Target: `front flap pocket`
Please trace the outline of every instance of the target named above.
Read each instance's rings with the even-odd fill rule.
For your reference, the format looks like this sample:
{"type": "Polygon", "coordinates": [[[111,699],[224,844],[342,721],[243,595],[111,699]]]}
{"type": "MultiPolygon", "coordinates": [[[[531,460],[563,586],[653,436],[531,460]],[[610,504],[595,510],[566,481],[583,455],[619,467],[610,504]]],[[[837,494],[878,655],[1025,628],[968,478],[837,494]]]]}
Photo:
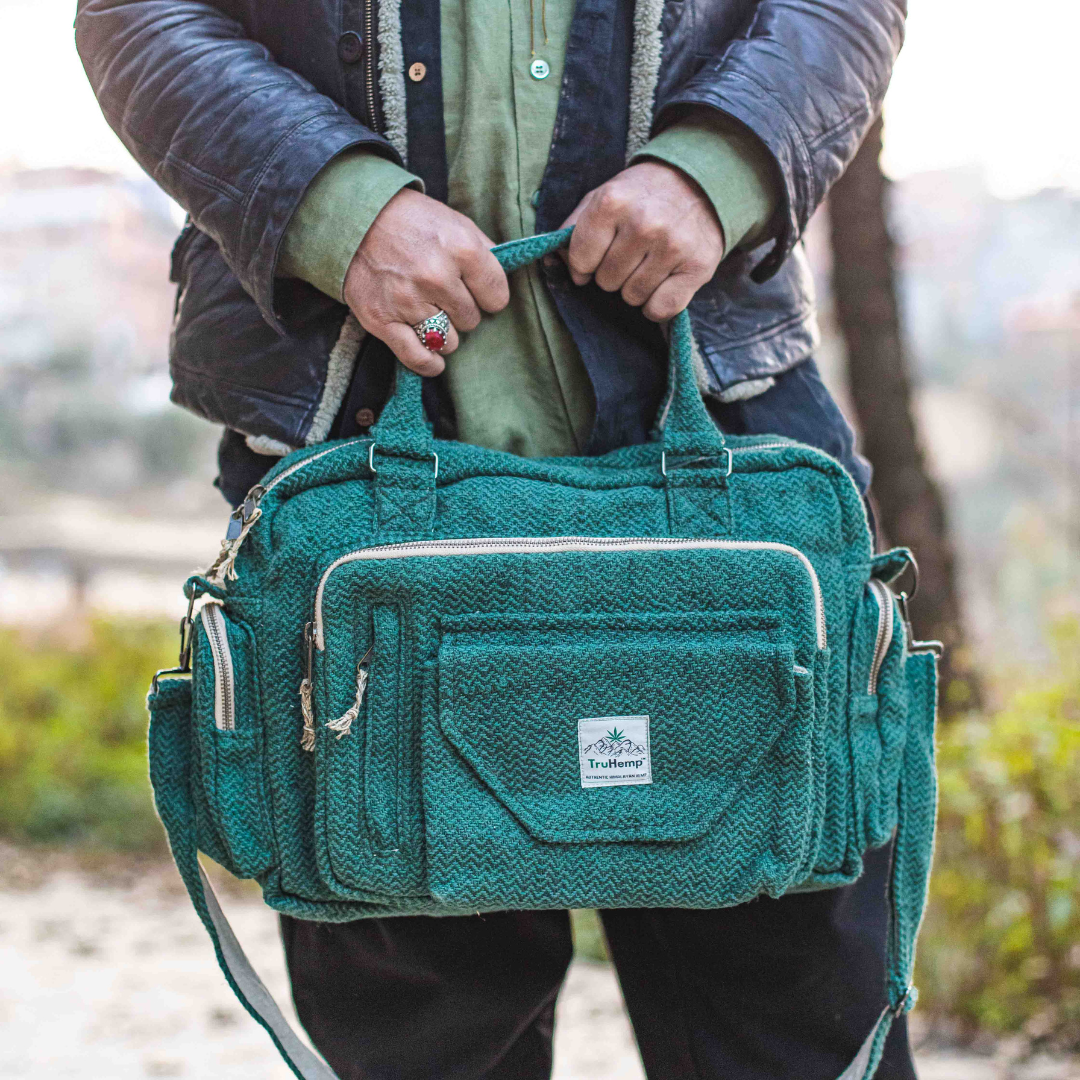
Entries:
{"type": "Polygon", "coordinates": [[[649,630],[572,630],[561,633],[446,635],[439,652],[439,721],[442,732],[494,795],[535,840],[560,843],[611,841],[688,841],[702,837],[725,812],[745,784],[751,783],[763,760],[796,711],[796,667],[792,645],[769,640],[770,634],[649,630]]]}

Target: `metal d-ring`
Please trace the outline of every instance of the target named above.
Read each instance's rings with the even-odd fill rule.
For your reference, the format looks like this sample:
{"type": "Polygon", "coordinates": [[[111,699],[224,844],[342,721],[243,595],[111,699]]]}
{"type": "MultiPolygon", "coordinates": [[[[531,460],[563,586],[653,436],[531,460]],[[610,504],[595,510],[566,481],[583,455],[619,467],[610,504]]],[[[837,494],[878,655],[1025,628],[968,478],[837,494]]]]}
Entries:
{"type": "Polygon", "coordinates": [[[919,585],[919,568],[918,563],[913,553],[909,549],[906,552],[906,564],[894,580],[898,580],[905,570],[910,568],[912,575],[912,586],[910,592],[906,593],[908,601],[913,600],[918,593],[919,585]]]}
{"type": "MultiPolygon", "coordinates": [[[[724,446],[723,451],[727,458],[727,466],[724,475],[725,480],[732,475],[733,469],[733,455],[730,448],[724,446]]],[[[662,475],[667,476],[668,472],[666,462],[667,452],[662,450],[661,459],[661,467],[662,475]]],[[[705,460],[718,455],[701,455],[701,456],[683,464],[692,464],[693,462],[705,460]]]]}
{"type": "MultiPolygon", "coordinates": [[[[375,467],[373,461],[373,456],[376,445],[374,441],[369,445],[368,466],[370,471],[374,474],[378,471],[375,467]]],[[[434,479],[437,480],[439,471],[439,461],[437,452],[432,451],[432,456],[434,460],[434,479]]]]}

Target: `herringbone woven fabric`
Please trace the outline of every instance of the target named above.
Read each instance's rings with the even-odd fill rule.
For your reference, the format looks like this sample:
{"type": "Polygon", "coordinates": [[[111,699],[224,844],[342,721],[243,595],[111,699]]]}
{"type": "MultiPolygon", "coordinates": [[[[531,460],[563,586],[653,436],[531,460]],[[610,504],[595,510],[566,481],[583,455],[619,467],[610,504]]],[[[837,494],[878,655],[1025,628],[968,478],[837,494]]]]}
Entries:
{"type": "MultiPolygon", "coordinates": [[[[695,387],[689,322],[684,313],[671,326],[671,392],[652,442],[598,458],[529,460],[433,438],[422,416],[419,378],[405,371],[371,438],[325,444],[290,455],[267,476],[236,515],[215,572],[188,582],[189,596],[208,593],[212,601],[195,620],[192,678],[161,678],[151,695],[151,765],[156,797],[182,872],[237,992],[274,1035],[299,1076],[324,1075],[301,1063],[233,968],[225,935],[197,875],[196,849],[260,884],[269,905],[298,917],[332,921],[387,914],[454,914],[497,909],[645,906],[708,908],[854,881],[866,850],[897,836],[888,1012],[845,1078],[872,1075],[891,1016],[911,1005],[910,973],[929,865],[933,826],[934,657],[911,652],[885,582],[905,564],[896,554],[874,558],[862,501],[844,469],[820,451],[776,437],[725,438],[711,422],[695,387]]],[[[509,270],[543,255],[567,239],[563,232],[495,249],[509,270]]]]}

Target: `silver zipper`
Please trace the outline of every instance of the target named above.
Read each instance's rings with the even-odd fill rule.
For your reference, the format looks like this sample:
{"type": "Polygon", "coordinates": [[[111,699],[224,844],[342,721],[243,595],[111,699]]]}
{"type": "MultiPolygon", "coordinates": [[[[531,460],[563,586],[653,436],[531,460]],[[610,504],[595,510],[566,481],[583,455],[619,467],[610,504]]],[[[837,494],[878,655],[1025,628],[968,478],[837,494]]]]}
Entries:
{"type": "Polygon", "coordinates": [[[259,498],[266,494],[288,477],[325,456],[344,448],[367,440],[349,440],[348,442],[340,443],[314,454],[294,464],[280,473],[264,486],[259,498]]]}
{"type": "Polygon", "coordinates": [[[868,586],[875,597],[879,611],[877,631],[872,663],[870,668],[867,692],[871,695],[876,694],[880,670],[893,639],[894,625],[893,596],[887,585],[878,579],[870,579],[868,586]]]}
{"type": "Polygon", "coordinates": [[[214,711],[216,728],[223,731],[235,730],[235,687],[234,673],[225,620],[220,603],[207,602],[202,609],[202,620],[213,659],[214,669],[214,711]]]}
{"type": "MultiPolygon", "coordinates": [[[[769,450],[790,448],[796,444],[784,442],[775,442],[773,443],[763,443],[733,448],[732,452],[736,454],[754,452],[762,450],[769,450]]],[[[807,449],[816,450],[816,448],[803,445],[800,449],[807,449]]]]}
{"type": "Polygon", "coordinates": [[[321,652],[325,647],[322,614],[323,597],[328,579],[337,568],[351,562],[415,557],[464,556],[499,554],[561,553],[575,551],[749,550],[767,550],[780,552],[797,558],[808,573],[815,601],[817,648],[824,649],[827,645],[824,602],[819,580],[812,564],[805,554],[793,546],[777,542],[633,537],[617,537],[607,538],[568,536],[548,538],[523,537],[420,541],[381,545],[357,550],[338,558],[322,574],[316,593],[314,619],[316,645],[321,652]]]}
{"type": "Polygon", "coordinates": [[[281,472],[266,485],[256,484],[247,494],[243,503],[230,516],[226,535],[221,544],[221,550],[213,563],[205,572],[205,576],[211,583],[224,586],[228,580],[235,580],[235,562],[240,549],[249,532],[261,516],[260,503],[263,497],[287,477],[329,454],[361,440],[351,440],[350,442],[336,444],[296,463],[281,472]]]}
{"type": "MultiPolygon", "coordinates": [[[[248,493],[242,505],[231,515],[227,532],[218,557],[204,574],[211,582],[222,585],[235,578],[234,564],[240,548],[250,530],[261,516],[260,502],[265,495],[281,482],[299,470],[335,451],[360,440],[351,440],[328,448],[285,469],[266,485],[257,484],[248,493]]],[[[736,448],[731,452],[737,454],[764,450],[783,449],[794,445],[787,442],[776,442],[736,448]]]]}

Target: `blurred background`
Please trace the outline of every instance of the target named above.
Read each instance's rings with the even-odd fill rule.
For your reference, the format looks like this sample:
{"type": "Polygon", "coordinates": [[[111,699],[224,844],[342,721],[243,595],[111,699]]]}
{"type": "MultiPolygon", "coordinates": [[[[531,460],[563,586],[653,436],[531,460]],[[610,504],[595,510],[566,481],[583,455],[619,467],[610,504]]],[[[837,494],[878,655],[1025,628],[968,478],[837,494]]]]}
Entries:
{"type": "MultiPolygon", "coordinates": [[[[950,645],[943,681],[941,830],[920,962],[916,1033],[924,1078],[1080,1078],[1080,461],[1080,136],[1073,76],[1080,7],[1073,1],[913,0],[907,42],[880,123],[808,231],[825,335],[818,360],[874,463],[878,517],[890,542],[913,546],[924,570],[912,611],[918,634],[950,645]]],[[[167,261],[183,215],[136,166],[102,120],[74,50],[71,0],[0,0],[0,523],[0,1077],[95,1077],[285,1075],[268,1042],[232,1001],[168,865],[145,779],[143,697],[151,671],[174,662],[183,576],[215,555],[228,509],[212,485],[217,429],[170,405],[166,358],[173,301],[167,261]]],[[[642,1076],[594,920],[576,915],[580,959],[561,1002],[557,1078],[642,1076]]],[[[231,894],[244,935],[279,990],[284,984],[272,917],[242,887],[231,894]]]]}

